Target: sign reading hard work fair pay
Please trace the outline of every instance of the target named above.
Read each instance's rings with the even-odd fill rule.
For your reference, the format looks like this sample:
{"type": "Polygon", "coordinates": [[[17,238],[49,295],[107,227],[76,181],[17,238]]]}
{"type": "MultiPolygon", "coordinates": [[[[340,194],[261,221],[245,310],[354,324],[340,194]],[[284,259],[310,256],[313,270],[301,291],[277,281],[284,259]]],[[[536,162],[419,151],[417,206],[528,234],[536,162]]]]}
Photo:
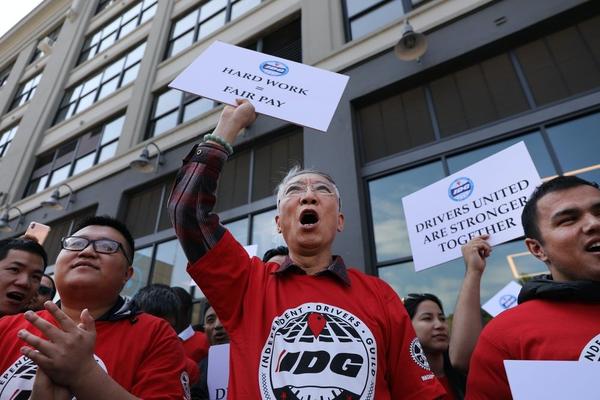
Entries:
{"type": "Polygon", "coordinates": [[[489,244],[493,245],[505,242],[523,235],[523,229],[521,223],[521,213],[531,193],[542,182],[524,143],[520,142],[431,185],[407,196],[402,199],[413,257],[416,272],[461,257],[461,246],[473,238],[485,234],[490,234],[489,244]]]}
{"type": "Polygon", "coordinates": [[[343,75],[217,41],[215,41],[188,67],[168,86],[228,104],[235,104],[235,98],[247,98],[254,106],[257,112],[326,132],[349,78],[343,75]]]}

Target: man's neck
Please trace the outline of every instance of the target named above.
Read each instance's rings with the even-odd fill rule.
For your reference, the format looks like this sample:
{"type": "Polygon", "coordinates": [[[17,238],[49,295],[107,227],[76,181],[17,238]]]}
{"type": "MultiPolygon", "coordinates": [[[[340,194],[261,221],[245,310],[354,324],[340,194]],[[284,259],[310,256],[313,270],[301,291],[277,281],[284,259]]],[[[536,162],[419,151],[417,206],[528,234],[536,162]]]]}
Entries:
{"type": "Polygon", "coordinates": [[[80,322],[80,316],[82,311],[87,308],[90,313],[94,319],[97,319],[103,315],[107,312],[114,306],[116,302],[108,305],[104,304],[100,305],[88,305],[86,306],[82,305],[65,303],[65,302],[61,300],[61,310],[67,314],[73,321],[80,322]]]}
{"type": "Polygon", "coordinates": [[[332,255],[330,251],[322,252],[314,255],[308,254],[302,254],[295,252],[293,252],[290,248],[290,252],[289,256],[293,263],[298,266],[308,275],[313,275],[327,269],[332,262],[332,255]]]}

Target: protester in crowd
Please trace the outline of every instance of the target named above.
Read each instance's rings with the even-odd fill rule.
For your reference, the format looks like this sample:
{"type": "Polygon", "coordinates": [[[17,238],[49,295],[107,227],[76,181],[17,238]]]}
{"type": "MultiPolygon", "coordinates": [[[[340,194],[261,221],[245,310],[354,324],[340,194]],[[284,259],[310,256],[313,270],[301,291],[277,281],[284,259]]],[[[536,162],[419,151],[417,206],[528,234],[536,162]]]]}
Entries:
{"type": "Polygon", "coordinates": [[[341,257],[332,255],[332,245],[337,233],[343,231],[344,221],[338,189],[330,176],[317,171],[292,169],[280,184],[277,196],[278,212],[275,222],[289,249],[289,262],[264,264],[259,258],[249,258],[245,250],[219,222],[218,216],[212,212],[218,178],[238,133],[255,120],[254,106],[239,99],[237,107],[225,106],[213,135],[205,135],[203,143],[193,148],[178,175],[169,203],[172,221],[190,264],[188,271],[207,297],[231,338],[229,398],[316,398],[322,397],[396,399],[415,398],[432,400],[446,393],[429,369],[425,360],[419,357],[420,347],[407,314],[394,290],[380,279],[346,267],[341,257]]]}
{"type": "MultiPolygon", "coordinates": [[[[167,321],[176,332],[179,325],[180,325],[181,305],[180,299],[176,292],[169,286],[164,284],[156,283],[142,288],[135,294],[132,300],[136,307],[144,312],[167,321]]],[[[191,383],[197,382],[200,376],[197,362],[186,355],[185,361],[186,367],[191,383]]]]}
{"type": "Polygon", "coordinates": [[[40,311],[44,309],[44,303],[47,301],[52,301],[56,294],[56,288],[55,283],[52,277],[48,274],[44,274],[41,279],[40,285],[30,304],[27,308],[33,311],[40,311]]]}
{"type": "Polygon", "coordinates": [[[35,389],[31,399],[47,399],[49,393],[81,399],[180,399],[189,394],[189,379],[185,370],[183,349],[174,331],[165,321],[138,311],[119,294],[134,272],[131,266],[134,242],[127,228],[118,221],[108,217],[92,217],[81,222],[72,235],[62,239],[62,247],[55,264],[55,281],[61,300],[59,304],[45,302],[46,310],[36,313],[29,311],[24,314],[0,319],[0,377],[0,393],[8,398],[28,398],[36,374],[35,389]]]}
{"type": "MultiPolygon", "coordinates": [[[[203,322],[204,320],[204,327],[209,346],[224,344],[229,343],[230,340],[228,335],[213,307],[206,301],[203,322]]],[[[207,356],[199,362],[200,378],[199,382],[191,387],[191,394],[192,400],[209,400],[208,377],[208,366],[209,358],[207,356]]]]}
{"type": "Polygon", "coordinates": [[[285,246],[280,246],[267,250],[264,254],[262,260],[265,263],[269,262],[273,262],[281,265],[286,259],[289,253],[289,249],[285,246]]]}
{"type": "Polygon", "coordinates": [[[7,315],[12,315],[23,311],[30,302],[38,290],[47,262],[47,256],[45,251],[41,245],[35,241],[27,238],[13,238],[11,239],[5,239],[0,241],[0,317],[7,315]]]}
{"type": "Polygon", "coordinates": [[[466,267],[466,273],[459,294],[453,318],[453,328],[451,336],[442,303],[438,297],[432,294],[408,294],[404,299],[404,305],[410,317],[429,364],[432,371],[444,386],[448,394],[448,399],[463,399],[465,394],[466,375],[473,350],[482,328],[482,321],[480,307],[480,287],[482,275],[485,269],[486,259],[491,253],[492,249],[487,240],[490,235],[483,235],[471,240],[461,248],[466,267]]]}
{"type": "Polygon", "coordinates": [[[536,278],[525,283],[519,295],[519,305],[500,314],[487,324],[480,337],[472,357],[467,386],[467,399],[511,399],[511,394],[502,360],[578,360],[582,362],[599,362],[600,354],[597,350],[600,337],[600,255],[600,191],[597,185],[576,177],[569,176],[556,178],[540,185],[532,195],[523,210],[522,219],[525,235],[525,243],[530,253],[547,265],[551,274],[536,278]]]}
{"type": "Polygon", "coordinates": [[[191,325],[193,305],[193,299],[189,292],[180,287],[173,287],[172,289],[179,298],[181,304],[177,329],[176,328],[178,335],[182,342],[185,351],[188,357],[198,363],[207,356],[209,344],[205,332],[195,331],[191,325]]]}

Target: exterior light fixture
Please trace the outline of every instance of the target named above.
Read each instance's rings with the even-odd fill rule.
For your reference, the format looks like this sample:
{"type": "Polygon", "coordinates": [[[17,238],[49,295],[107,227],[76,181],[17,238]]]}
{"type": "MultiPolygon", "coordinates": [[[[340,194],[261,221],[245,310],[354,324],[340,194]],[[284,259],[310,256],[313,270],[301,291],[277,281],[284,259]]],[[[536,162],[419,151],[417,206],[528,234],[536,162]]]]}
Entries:
{"type": "Polygon", "coordinates": [[[24,217],[21,211],[18,207],[7,207],[4,211],[0,217],[0,232],[10,232],[18,228],[18,226],[22,224],[24,217]],[[17,211],[19,215],[17,223],[14,228],[10,226],[9,217],[9,212],[13,209],[17,211]]]}
{"type": "Polygon", "coordinates": [[[50,208],[54,209],[59,210],[67,209],[71,203],[75,203],[75,198],[74,193],[71,187],[67,184],[62,184],[57,188],[56,188],[48,199],[41,202],[41,206],[46,208],[50,208]],[[60,200],[60,187],[66,187],[69,192],[66,206],[63,206],[60,200]]]}
{"type": "Polygon", "coordinates": [[[405,23],[404,30],[402,37],[394,47],[394,51],[397,58],[404,61],[415,61],[419,62],[421,58],[427,49],[427,43],[425,35],[421,33],[415,32],[407,19],[405,23]]]}
{"type": "Polygon", "coordinates": [[[139,156],[134,160],[130,163],[130,167],[135,170],[139,172],[146,173],[150,173],[158,170],[159,166],[163,164],[162,154],[160,148],[153,142],[149,142],[144,148],[139,156]],[[157,151],[157,155],[156,160],[154,164],[150,161],[150,157],[148,148],[150,145],[154,146],[157,151]]]}

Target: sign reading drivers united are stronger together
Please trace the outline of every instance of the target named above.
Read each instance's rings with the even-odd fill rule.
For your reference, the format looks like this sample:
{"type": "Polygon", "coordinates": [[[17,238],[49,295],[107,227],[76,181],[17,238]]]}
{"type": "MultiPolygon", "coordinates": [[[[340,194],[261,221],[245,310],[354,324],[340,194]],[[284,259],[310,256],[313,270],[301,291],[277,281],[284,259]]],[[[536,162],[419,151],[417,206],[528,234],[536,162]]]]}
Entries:
{"type": "Polygon", "coordinates": [[[530,195],[541,182],[540,178],[524,143],[520,142],[435,183],[407,196],[402,199],[413,257],[416,272],[461,257],[461,247],[473,238],[485,234],[490,234],[489,244],[493,245],[505,242],[523,235],[521,220],[521,213],[530,195]]]}
{"type": "Polygon", "coordinates": [[[235,104],[235,98],[247,98],[254,106],[257,113],[265,114],[294,123],[326,132],[348,81],[348,76],[339,74],[239,47],[221,42],[215,41],[188,67],[168,86],[228,104],[235,104]]]}

